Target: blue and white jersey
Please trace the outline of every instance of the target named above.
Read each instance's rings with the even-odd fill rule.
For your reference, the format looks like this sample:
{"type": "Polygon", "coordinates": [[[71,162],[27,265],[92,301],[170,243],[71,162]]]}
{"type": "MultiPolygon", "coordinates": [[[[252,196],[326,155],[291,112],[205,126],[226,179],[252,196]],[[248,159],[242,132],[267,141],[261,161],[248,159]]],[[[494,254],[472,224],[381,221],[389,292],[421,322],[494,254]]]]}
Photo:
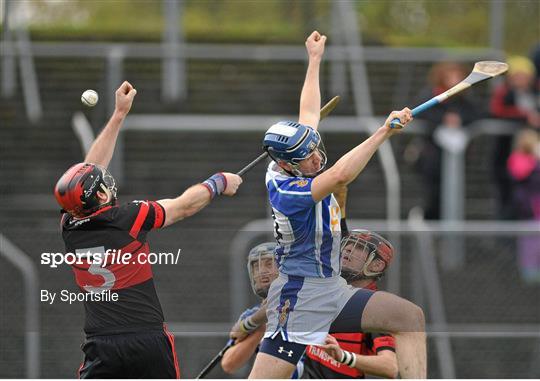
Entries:
{"type": "Polygon", "coordinates": [[[313,178],[293,177],[283,173],[275,163],[271,161],[266,174],[266,184],[273,213],[274,223],[274,235],[278,243],[276,251],[276,257],[280,272],[287,275],[324,278],[340,275],[340,250],[341,230],[340,223],[341,215],[339,206],[334,196],[330,195],[319,202],[315,202],[312,197],[311,188],[313,178]]]}

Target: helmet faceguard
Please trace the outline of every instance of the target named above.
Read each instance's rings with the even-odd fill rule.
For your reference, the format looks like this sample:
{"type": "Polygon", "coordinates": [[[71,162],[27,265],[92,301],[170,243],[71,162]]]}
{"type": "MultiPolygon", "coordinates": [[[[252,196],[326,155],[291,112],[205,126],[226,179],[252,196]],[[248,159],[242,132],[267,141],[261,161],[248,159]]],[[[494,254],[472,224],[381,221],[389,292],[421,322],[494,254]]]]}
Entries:
{"type": "Polygon", "coordinates": [[[326,150],[324,144],[320,139],[320,143],[316,146],[314,150],[309,153],[304,159],[300,160],[293,160],[289,163],[292,167],[292,171],[290,171],[290,174],[300,177],[314,177],[321,173],[325,168],[327,160],[326,150]],[[321,160],[321,164],[320,168],[316,171],[312,173],[308,173],[304,172],[300,169],[300,162],[308,159],[313,155],[319,153],[321,160]]]}
{"type": "Polygon", "coordinates": [[[260,297],[265,298],[267,297],[269,288],[272,281],[276,279],[278,275],[278,270],[275,258],[274,251],[277,245],[274,243],[263,243],[253,248],[248,255],[247,267],[251,285],[254,293],[260,297]]]}
{"type": "Polygon", "coordinates": [[[78,163],[67,170],[58,181],[55,187],[55,196],[62,209],[75,217],[81,218],[93,213],[103,207],[109,205],[115,205],[117,197],[117,189],[115,180],[106,168],[96,164],[86,163],[78,163]],[[97,195],[98,190],[108,195],[108,201],[103,203],[97,195]]]}
{"type": "Polygon", "coordinates": [[[110,195],[110,199],[109,203],[112,205],[116,204],[117,198],[117,189],[116,182],[114,178],[106,168],[102,167],[101,167],[103,175],[103,180],[101,186],[102,189],[107,191],[110,195]]]}
{"type": "Polygon", "coordinates": [[[326,150],[323,143],[319,132],[308,126],[294,122],[282,121],[269,128],[264,137],[263,147],[272,159],[277,162],[282,161],[291,165],[292,169],[288,173],[294,176],[309,177],[313,177],[323,171],[327,162],[326,150]],[[313,173],[305,173],[300,170],[300,162],[307,159],[317,152],[321,155],[321,164],[319,169],[313,173]]]}
{"type": "Polygon", "coordinates": [[[345,278],[348,282],[364,279],[370,279],[377,280],[383,275],[393,259],[394,255],[394,249],[390,242],[378,234],[367,230],[353,229],[350,234],[342,239],[341,246],[341,263],[342,267],[341,276],[345,278]],[[384,267],[378,271],[370,270],[370,266],[375,260],[379,260],[384,263],[384,267]]]}

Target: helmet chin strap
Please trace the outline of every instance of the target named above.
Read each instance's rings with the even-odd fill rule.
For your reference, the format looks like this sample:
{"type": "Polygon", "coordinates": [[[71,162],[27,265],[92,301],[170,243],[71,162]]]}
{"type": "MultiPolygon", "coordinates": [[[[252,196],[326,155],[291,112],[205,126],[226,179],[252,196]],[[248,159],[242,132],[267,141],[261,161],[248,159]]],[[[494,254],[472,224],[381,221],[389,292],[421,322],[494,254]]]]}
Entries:
{"type": "Polygon", "coordinates": [[[291,165],[293,165],[300,175],[296,175],[311,178],[315,177],[319,174],[325,169],[327,161],[327,157],[324,151],[319,149],[318,150],[319,155],[320,153],[321,159],[321,166],[319,170],[314,173],[309,174],[305,174],[301,172],[298,168],[299,164],[295,163],[291,163],[291,165]]]}
{"type": "Polygon", "coordinates": [[[282,170],[291,176],[296,177],[304,177],[311,178],[315,177],[319,174],[325,169],[327,162],[327,156],[323,150],[317,151],[320,153],[322,162],[321,163],[321,168],[314,173],[310,174],[306,174],[302,172],[299,168],[299,163],[288,161],[282,160],[274,157],[269,150],[266,150],[271,158],[277,163],[282,162],[287,163],[293,169],[289,170],[279,166],[281,170],[282,170]]]}
{"type": "Polygon", "coordinates": [[[293,169],[292,171],[284,170],[286,172],[292,176],[298,177],[302,177],[311,178],[315,177],[319,174],[324,170],[325,166],[321,166],[319,170],[314,173],[306,174],[302,172],[299,168],[299,164],[290,162],[288,163],[293,169]]]}
{"type": "Polygon", "coordinates": [[[310,176],[303,174],[299,168],[299,164],[295,163],[289,163],[289,165],[293,168],[291,172],[287,171],[287,172],[293,176],[298,177],[308,177],[310,176]]]}
{"type": "Polygon", "coordinates": [[[256,291],[256,294],[260,297],[264,299],[265,298],[268,296],[269,287],[264,287],[266,288],[261,288],[256,291]]]}
{"type": "Polygon", "coordinates": [[[293,177],[308,177],[305,175],[298,169],[299,165],[295,163],[283,161],[284,160],[279,160],[275,162],[282,162],[290,165],[293,168],[290,170],[283,168],[285,167],[279,166],[280,169],[289,175],[293,177]]]}
{"type": "Polygon", "coordinates": [[[363,280],[371,280],[375,281],[382,277],[383,273],[382,272],[378,273],[371,273],[374,274],[378,274],[376,275],[369,275],[369,276],[362,273],[357,273],[352,271],[346,270],[342,270],[341,276],[349,283],[356,281],[363,280]]]}
{"type": "Polygon", "coordinates": [[[341,274],[341,275],[348,283],[359,280],[363,279],[363,275],[346,269],[342,269],[341,274]]]}

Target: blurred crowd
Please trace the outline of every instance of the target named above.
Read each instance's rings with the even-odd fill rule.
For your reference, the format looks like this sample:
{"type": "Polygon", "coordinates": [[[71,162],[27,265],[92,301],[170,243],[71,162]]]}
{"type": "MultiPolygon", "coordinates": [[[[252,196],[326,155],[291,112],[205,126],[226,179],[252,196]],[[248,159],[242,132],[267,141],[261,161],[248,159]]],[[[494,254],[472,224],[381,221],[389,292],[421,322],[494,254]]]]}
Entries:
{"type": "MultiPolygon", "coordinates": [[[[483,118],[493,118],[508,121],[515,129],[515,134],[497,135],[491,164],[493,185],[497,193],[497,220],[532,220],[540,222],[540,43],[532,49],[530,57],[520,56],[508,57],[509,71],[492,90],[488,107],[482,105],[471,90],[429,109],[418,117],[427,123],[428,133],[421,145],[415,164],[424,181],[426,193],[424,209],[426,219],[441,219],[441,170],[442,144],[437,138],[437,129],[466,129],[476,120],[483,118]]],[[[428,84],[419,94],[416,104],[443,92],[458,83],[468,75],[470,69],[459,63],[451,62],[440,62],[431,67],[428,84]]],[[[518,261],[521,274],[524,281],[540,284],[540,237],[536,236],[524,236],[518,240],[518,261]]]]}

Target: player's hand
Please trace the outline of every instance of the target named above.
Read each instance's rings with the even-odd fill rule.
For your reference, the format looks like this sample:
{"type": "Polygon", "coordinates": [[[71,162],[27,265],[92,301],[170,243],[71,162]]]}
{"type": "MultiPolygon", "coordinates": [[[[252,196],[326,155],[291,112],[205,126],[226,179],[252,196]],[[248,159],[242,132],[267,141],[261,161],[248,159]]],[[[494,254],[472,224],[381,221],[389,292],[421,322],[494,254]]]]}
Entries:
{"type": "Polygon", "coordinates": [[[325,350],[326,353],[330,356],[337,361],[340,361],[343,355],[343,352],[339,345],[339,344],[336,339],[332,336],[328,334],[325,340],[325,345],[321,345],[320,347],[325,350]]]}
{"type": "Polygon", "coordinates": [[[241,177],[235,174],[231,173],[224,173],[222,174],[226,177],[227,183],[227,185],[225,189],[222,194],[229,196],[233,196],[236,192],[240,185],[243,181],[241,177]]]}
{"type": "Polygon", "coordinates": [[[405,108],[400,111],[394,111],[390,113],[385,122],[383,127],[390,136],[397,133],[411,121],[413,120],[412,112],[409,108],[405,108]],[[391,128],[390,124],[395,118],[400,119],[401,127],[397,128],[391,128]]]}
{"type": "Polygon", "coordinates": [[[122,116],[126,116],[130,110],[134,98],[137,92],[135,88],[127,81],[124,81],[120,87],[116,90],[115,94],[116,102],[115,111],[122,116]]]}
{"type": "Polygon", "coordinates": [[[229,337],[234,340],[235,340],[235,343],[238,343],[246,339],[249,335],[250,334],[246,332],[241,329],[241,326],[242,320],[237,321],[229,333],[229,337]]]}
{"type": "Polygon", "coordinates": [[[310,59],[314,58],[319,59],[323,57],[324,52],[325,44],[327,38],[325,35],[321,35],[318,31],[314,31],[307,39],[305,45],[306,43],[306,48],[310,59]]]}

